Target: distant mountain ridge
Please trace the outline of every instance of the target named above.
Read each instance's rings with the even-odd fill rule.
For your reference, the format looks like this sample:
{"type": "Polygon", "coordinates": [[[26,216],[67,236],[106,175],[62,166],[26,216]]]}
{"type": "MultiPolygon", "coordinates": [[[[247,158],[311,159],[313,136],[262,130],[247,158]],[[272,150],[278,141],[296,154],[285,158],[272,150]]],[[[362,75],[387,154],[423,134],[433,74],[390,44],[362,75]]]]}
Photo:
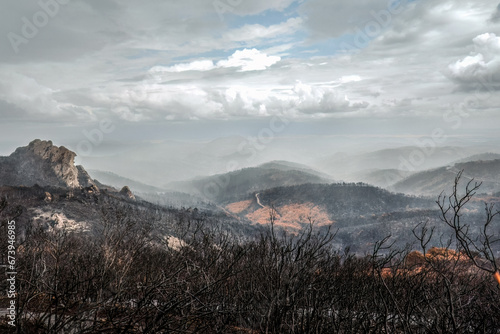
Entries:
{"type": "Polygon", "coordinates": [[[355,172],[350,178],[346,179],[346,181],[355,182],[362,182],[370,184],[378,187],[387,188],[413,174],[413,172],[395,169],[371,169],[369,170],[364,170],[359,172],[355,172]]]}
{"type": "Polygon", "coordinates": [[[298,171],[302,171],[314,175],[327,179],[331,179],[331,175],[316,170],[306,165],[294,162],[287,161],[281,160],[275,160],[256,166],[262,168],[273,169],[277,169],[285,171],[295,170],[298,171]]]}
{"type": "Polygon", "coordinates": [[[496,153],[488,152],[484,153],[482,153],[473,155],[456,161],[453,163],[462,163],[469,162],[478,161],[495,160],[500,159],[500,154],[496,153]]]}
{"type": "MultiPolygon", "coordinates": [[[[403,147],[391,148],[366,153],[356,154],[338,153],[321,159],[317,161],[314,167],[321,171],[328,173],[337,179],[352,179],[352,174],[368,169],[388,170],[392,169],[407,170],[408,160],[413,152],[422,152],[422,148],[418,146],[407,146],[403,147]]],[[[419,171],[436,168],[454,163],[458,159],[465,158],[477,153],[474,149],[470,149],[462,147],[447,146],[445,147],[435,147],[431,155],[427,155],[420,165],[414,167],[415,171],[419,171]]]]}
{"type": "MultiPolygon", "coordinates": [[[[82,166],[74,166],[75,153],[63,147],[57,147],[50,141],[35,140],[25,147],[19,148],[8,157],[0,157],[0,198],[7,198],[14,209],[19,206],[24,208],[21,220],[26,227],[33,222],[49,227],[58,226],[82,231],[93,230],[97,233],[103,210],[123,209],[123,219],[141,219],[145,223],[156,220],[164,235],[172,235],[172,216],[179,221],[206,222],[243,236],[255,233],[270,222],[270,212],[275,212],[277,226],[297,232],[311,221],[321,230],[331,227],[339,231],[339,239],[335,248],[357,244],[360,252],[372,248],[372,243],[391,234],[401,244],[412,239],[412,230],[419,221],[438,222],[438,216],[435,210],[435,198],[422,198],[395,193],[365,184],[335,182],[327,175],[301,164],[279,160],[222,174],[199,178],[171,184],[171,191],[134,181],[109,172],[92,171],[90,176],[82,166]],[[145,192],[136,198],[129,187],[135,190],[142,187],[145,192]],[[107,182],[123,190],[105,186],[107,182]],[[91,176],[101,177],[102,183],[91,176]],[[161,217],[153,218],[159,212],[161,217]]],[[[422,190],[432,192],[451,186],[458,170],[464,169],[464,179],[472,177],[484,182],[480,192],[490,192],[500,197],[500,159],[466,162],[414,174],[397,183],[402,189],[396,191],[419,194],[422,190]]],[[[375,170],[368,174],[375,180],[382,180],[388,176],[405,177],[399,170],[375,170]]]]}
{"type": "Polygon", "coordinates": [[[112,172],[96,170],[89,169],[88,171],[95,181],[121,189],[122,187],[127,186],[132,190],[136,192],[153,193],[165,191],[165,189],[146,184],[132,179],[121,176],[112,172]]]}
{"type": "Polygon", "coordinates": [[[193,180],[176,182],[170,183],[167,187],[176,191],[186,192],[204,197],[217,202],[227,202],[253,192],[281,186],[287,186],[310,183],[331,183],[332,181],[327,175],[313,170],[308,167],[303,165],[279,161],[275,161],[255,167],[251,167],[212,176],[197,178],[193,180]]]}
{"type": "Polygon", "coordinates": [[[451,193],[451,188],[457,173],[463,170],[462,182],[466,182],[473,179],[478,182],[483,182],[479,191],[481,193],[495,193],[500,191],[500,158],[493,160],[486,160],[472,161],[461,163],[457,163],[452,166],[438,168],[416,173],[393,185],[392,190],[409,194],[432,196],[437,196],[444,191],[449,194],[451,193]]]}

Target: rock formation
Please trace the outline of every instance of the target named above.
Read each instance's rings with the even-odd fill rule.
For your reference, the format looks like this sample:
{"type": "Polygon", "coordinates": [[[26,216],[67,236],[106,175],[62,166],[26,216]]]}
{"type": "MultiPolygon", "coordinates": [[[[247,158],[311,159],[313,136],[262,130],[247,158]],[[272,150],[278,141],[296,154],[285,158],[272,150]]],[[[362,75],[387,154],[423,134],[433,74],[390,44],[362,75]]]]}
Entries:
{"type": "Polygon", "coordinates": [[[120,194],[123,196],[129,199],[135,200],[136,199],[132,192],[128,186],[125,186],[121,189],[120,194]]]}
{"type": "Polygon", "coordinates": [[[31,142],[28,146],[19,148],[8,157],[0,157],[0,185],[15,186],[32,186],[36,184],[40,186],[52,186],[70,188],[74,188],[95,186],[94,182],[87,173],[81,166],[76,167],[74,164],[75,153],[62,146],[60,147],[54,146],[51,141],[43,141],[38,139],[31,142]]]}

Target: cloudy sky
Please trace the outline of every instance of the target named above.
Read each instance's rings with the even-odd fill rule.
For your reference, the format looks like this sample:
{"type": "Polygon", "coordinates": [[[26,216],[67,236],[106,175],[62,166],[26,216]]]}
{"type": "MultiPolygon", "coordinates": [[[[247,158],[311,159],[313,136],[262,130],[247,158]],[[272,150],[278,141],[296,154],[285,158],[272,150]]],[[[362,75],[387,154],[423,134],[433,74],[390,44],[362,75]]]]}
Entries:
{"type": "Polygon", "coordinates": [[[207,139],[238,134],[247,135],[255,132],[278,118],[292,124],[286,135],[343,135],[400,137],[430,136],[437,127],[450,136],[471,135],[497,136],[500,120],[500,1],[362,0],[150,0],[145,1],[119,0],[2,0],[0,15],[0,112],[2,139],[0,153],[7,154],[15,147],[40,137],[71,145],[85,139],[84,131],[99,129],[101,122],[111,122],[113,131],[102,136],[107,141],[147,141],[207,139]]]}

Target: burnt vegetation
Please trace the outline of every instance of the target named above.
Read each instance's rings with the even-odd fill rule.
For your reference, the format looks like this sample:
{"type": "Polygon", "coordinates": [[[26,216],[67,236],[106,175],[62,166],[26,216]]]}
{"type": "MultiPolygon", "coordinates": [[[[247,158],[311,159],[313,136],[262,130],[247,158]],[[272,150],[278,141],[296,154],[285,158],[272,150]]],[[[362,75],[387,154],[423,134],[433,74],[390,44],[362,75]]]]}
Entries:
{"type": "MultiPolygon", "coordinates": [[[[313,220],[297,233],[290,234],[275,228],[272,210],[268,229],[234,233],[239,227],[230,228],[197,211],[165,209],[151,204],[132,202],[104,193],[69,194],[51,189],[51,200],[71,208],[71,202],[83,204],[98,222],[90,232],[75,231],[22,220],[33,194],[25,188],[10,189],[8,197],[0,201],[2,225],[8,217],[24,223],[18,236],[17,259],[17,298],[18,316],[17,327],[13,329],[2,322],[0,332],[35,333],[496,333],[500,325],[500,284],[494,278],[498,268],[498,213],[492,205],[486,205],[482,222],[469,221],[464,213],[481,185],[470,182],[460,191],[460,173],[455,180],[454,192],[449,196],[443,195],[437,200],[442,226],[450,233],[437,235],[440,230],[427,222],[416,222],[411,232],[415,244],[397,248],[391,235],[382,236],[365,255],[355,254],[347,248],[340,250],[333,246],[338,235],[334,225],[325,230],[315,228],[313,220]],[[439,248],[432,240],[440,240],[439,248]]],[[[36,197],[46,197],[46,189],[35,188],[36,197]]]]}

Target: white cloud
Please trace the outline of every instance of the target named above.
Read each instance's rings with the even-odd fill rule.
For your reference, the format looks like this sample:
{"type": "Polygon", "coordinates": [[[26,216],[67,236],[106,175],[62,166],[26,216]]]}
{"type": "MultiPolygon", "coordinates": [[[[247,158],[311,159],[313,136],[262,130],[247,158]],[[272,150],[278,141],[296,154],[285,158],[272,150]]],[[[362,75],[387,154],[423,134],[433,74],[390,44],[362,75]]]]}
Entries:
{"type": "Polygon", "coordinates": [[[178,64],[168,67],[156,66],[150,69],[150,73],[163,72],[173,72],[196,71],[206,71],[211,70],[215,68],[214,63],[210,60],[201,60],[199,61],[195,61],[190,63],[186,63],[178,64]]]}
{"type": "Polygon", "coordinates": [[[475,51],[470,55],[463,58],[449,65],[448,70],[449,77],[466,88],[479,88],[484,85],[484,88],[489,88],[500,89],[500,38],[493,33],[487,33],[476,36],[473,40],[475,51]]]}
{"type": "Polygon", "coordinates": [[[358,75],[346,75],[348,76],[343,76],[340,78],[340,82],[342,83],[357,82],[361,81],[363,79],[358,75]]]}
{"type": "Polygon", "coordinates": [[[473,41],[478,51],[482,52],[486,54],[488,58],[496,57],[496,56],[500,55],[500,36],[496,36],[496,34],[492,33],[486,33],[476,37],[473,41]]]}
{"type": "Polygon", "coordinates": [[[155,75],[164,72],[178,72],[193,71],[208,71],[219,68],[239,68],[241,72],[250,71],[255,71],[264,70],[280,61],[282,57],[276,56],[270,56],[256,49],[244,49],[235,51],[231,56],[224,60],[220,60],[214,65],[213,61],[209,60],[199,60],[188,63],[182,63],[167,67],[161,66],[156,66],[150,69],[148,73],[155,75]]]}
{"type": "Polygon", "coordinates": [[[217,67],[229,68],[232,67],[238,67],[242,72],[249,71],[264,70],[280,61],[282,57],[276,56],[268,56],[267,54],[263,53],[256,49],[245,49],[243,50],[238,50],[226,60],[222,60],[217,63],[217,67]]]}
{"type": "Polygon", "coordinates": [[[303,21],[301,18],[297,17],[298,18],[291,18],[284,22],[276,25],[272,25],[267,27],[259,24],[247,25],[237,29],[230,31],[224,35],[224,39],[235,42],[248,41],[254,41],[260,39],[266,39],[275,38],[279,36],[284,36],[289,35],[294,33],[301,28],[303,21]]]}
{"type": "Polygon", "coordinates": [[[55,116],[63,114],[64,112],[61,104],[57,102],[53,95],[54,95],[55,91],[48,87],[42,85],[32,78],[16,73],[3,73],[0,77],[0,99],[5,101],[23,110],[28,114],[34,115],[39,114],[47,116],[55,116]]]}
{"type": "Polygon", "coordinates": [[[346,95],[334,89],[326,87],[321,87],[305,84],[299,81],[295,85],[293,89],[294,94],[291,98],[292,104],[296,109],[302,113],[328,113],[349,111],[350,103],[346,95]]]}
{"type": "MultiPolygon", "coordinates": [[[[428,112],[435,102],[424,102],[436,97],[442,104],[462,100],[467,92],[456,90],[449,78],[464,87],[485,75],[491,75],[498,84],[499,36],[484,31],[495,31],[496,26],[491,21],[493,11],[499,12],[491,2],[471,2],[467,0],[419,1],[400,1],[407,4],[406,10],[390,17],[389,23],[358,53],[339,55],[335,53],[337,40],[331,39],[357,28],[365,30],[368,22],[378,22],[373,14],[387,9],[388,0],[355,0],[351,1],[299,0],[300,8],[288,7],[294,0],[261,0],[240,2],[220,20],[211,2],[199,0],[173,1],[152,0],[146,4],[120,0],[107,2],[75,0],[60,8],[60,12],[17,57],[7,55],[12,52],[7,39],[0,43],[0,100],[27,112],[20,117],[60,119],[61,115],[97,117],[104,114],[131,121],[169,119],[224,118],[288,113],[306,118],[323,117],[327,114],[363,109],[366,114],[383,110],[392,115],[398,115],[401,110],[411,113],[428,112]],[[228,50],[239,50],[222,58],[202,58],[200,54],[219,54],[228,50]],[[307,33],[316,38],[313,45],[302,39],[307,33]],[[448,79],[442,75],[442,69],[448,69],[448,79]],[[262,14],[243,19],[239,16],[262,14]],[[175,59],[189,59],[176,64],[175,59]],[[410,105],[397,101],[413,101],[410,105]]],[[[6,35],[9,31],[20,32],[22,16],[30,17],[40,9],[36,3],[10,2],[6,5],[8,10],[0,13],[0,30],[6,35]]]]}

